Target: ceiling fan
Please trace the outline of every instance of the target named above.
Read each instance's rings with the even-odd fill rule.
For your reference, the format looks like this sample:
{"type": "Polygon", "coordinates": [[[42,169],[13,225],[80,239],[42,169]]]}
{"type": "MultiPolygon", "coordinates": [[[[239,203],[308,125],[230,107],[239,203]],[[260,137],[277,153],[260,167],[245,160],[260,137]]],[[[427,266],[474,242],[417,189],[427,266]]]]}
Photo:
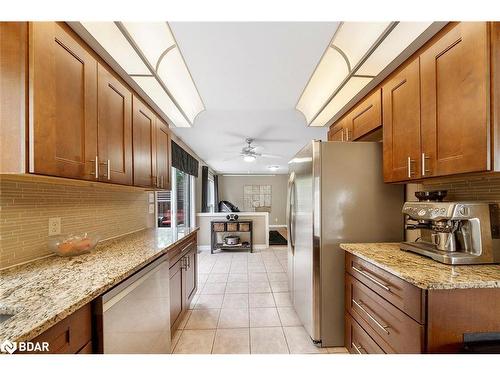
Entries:
{"type": "Polygon", "coordinates": [[[256,157],[265,158],[281,158],[280,156],[276,155],[259,153],[255,151],[257,147],[253,145],[254,139],[252,138],[247,138],[245,139],[246,145],[242,149],[240,153],[240,156],[242,156],[244,161],[248,162],[252,162],[256,160],[258,158],[256,157]]]}

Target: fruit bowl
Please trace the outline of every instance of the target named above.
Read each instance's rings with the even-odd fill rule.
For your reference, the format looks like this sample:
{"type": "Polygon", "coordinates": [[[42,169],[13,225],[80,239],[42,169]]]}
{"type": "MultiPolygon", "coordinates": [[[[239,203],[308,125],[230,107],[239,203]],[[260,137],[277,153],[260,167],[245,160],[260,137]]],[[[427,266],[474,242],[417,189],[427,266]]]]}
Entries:
{"type": "Polygon", "coordinates": [[[49,248],[55,253],[60,256],[75,256],[83,254],[88,253],[96,246],[99,241],[99,236],[93,236],[87,233],[82,233],[84,234],[76,235],[60,236],[49,239],[49,248]]]}

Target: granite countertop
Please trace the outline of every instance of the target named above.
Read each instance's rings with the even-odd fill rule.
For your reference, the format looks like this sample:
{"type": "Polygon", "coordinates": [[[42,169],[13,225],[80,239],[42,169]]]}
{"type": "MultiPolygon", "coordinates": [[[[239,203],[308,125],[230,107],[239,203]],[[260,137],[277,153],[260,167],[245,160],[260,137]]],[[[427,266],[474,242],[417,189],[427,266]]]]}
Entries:
{"type": "Polygon", "coordinates": [[[399,243],[350,243],[339,245],[342,249],[367,261],[406,281],[422,289],[457,289],[480,288],[500,288],[500,265],[463,265],[455,266],[443,264],[426,257],[413,253],[400,250],[399,243]]]}
{"type": "Polygon", "coordinates": [[[0,271],[0,313],[16,313],[13,317],[0,324],[0,343],[5,340],[18,341],[29,341],[71,314],[169,250],[180,240],[193,233],[199,228],[186,229],[178,233],[166,228],[158,228],[141,231],[101,243],[89,254],[66,258],[54,256],[0,271]]]}

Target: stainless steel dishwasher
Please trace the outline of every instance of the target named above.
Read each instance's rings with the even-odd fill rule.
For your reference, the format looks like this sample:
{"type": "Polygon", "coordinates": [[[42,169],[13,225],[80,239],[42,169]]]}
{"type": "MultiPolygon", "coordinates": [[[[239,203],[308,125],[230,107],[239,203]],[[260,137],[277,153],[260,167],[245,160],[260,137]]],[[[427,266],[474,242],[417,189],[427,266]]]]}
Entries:
{"type": "Polygon", "coordinates": [[[98,343],[99,351],[106,354],[123,354],[127,353],[136,354],[170,353],[171,342],[170,323],[169,278],[169,262],[165,254],[164,255],[101,296],[96,302],[95,307],[97,318],[98,343]]]}

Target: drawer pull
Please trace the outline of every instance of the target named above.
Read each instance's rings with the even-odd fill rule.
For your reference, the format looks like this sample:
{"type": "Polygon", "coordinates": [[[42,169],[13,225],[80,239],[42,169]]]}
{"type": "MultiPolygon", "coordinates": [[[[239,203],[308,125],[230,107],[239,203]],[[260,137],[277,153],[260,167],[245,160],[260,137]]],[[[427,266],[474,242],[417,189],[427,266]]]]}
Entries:
{"type": "Polygon", "coordinates": [[[390,332],[386,329],[391,328],[387,325],[384,325],[382,324],[376,319],[363,307],[363,303],[360,301],[359,303],[352,299],[352,302],[368,316],[378,327],[388,334],[390,334],[390,332]]]}
{"type": "Polygon", "coordinates": [[[195,243],[193,242],[189,242],[187,245],[182,248],[181,253],[182,253],[189,247],[195,243]]]}
{"type": "Polygon", "coordinates": [[[359,269],[354,266],[352,266],[352,269],[369,279],[369,280],[373,282],[387,291],[390,291],[390,288],[386,285],[380,282],[373,277],[371,276],[367,273],[359,269]]]}
{"type": "Polygon", "coordinates": [[[364,354],[364,353],[360,351],[363,350],[364,352],[364,350],[360,344],[359,347],[353,342],[351,344],[355,350],[358,354],[364,354]]]}

